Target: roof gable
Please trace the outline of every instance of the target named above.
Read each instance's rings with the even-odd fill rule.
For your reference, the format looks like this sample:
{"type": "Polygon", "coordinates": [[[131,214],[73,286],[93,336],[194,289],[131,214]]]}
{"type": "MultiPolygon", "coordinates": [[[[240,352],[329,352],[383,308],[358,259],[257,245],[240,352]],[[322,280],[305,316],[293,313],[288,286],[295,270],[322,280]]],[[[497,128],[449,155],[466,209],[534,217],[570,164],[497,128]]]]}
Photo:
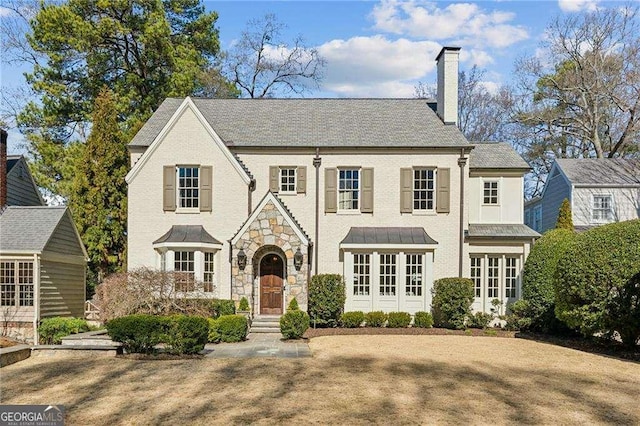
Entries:
{"type": "Polygon", "coordinates": [[[7,159],[7,201],[9,205],[33,205],[44,206],[46,204],[30,171],[26,159],[21,155],[9,155],[7,159]]]}

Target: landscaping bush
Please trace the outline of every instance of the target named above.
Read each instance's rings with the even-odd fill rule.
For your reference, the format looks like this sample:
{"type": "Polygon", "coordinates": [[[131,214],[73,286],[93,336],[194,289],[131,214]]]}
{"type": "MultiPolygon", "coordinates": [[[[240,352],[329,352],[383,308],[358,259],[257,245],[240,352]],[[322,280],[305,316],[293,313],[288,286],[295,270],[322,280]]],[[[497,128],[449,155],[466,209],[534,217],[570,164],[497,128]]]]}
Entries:
{"type": "Polygon", "coordinates": [[[212,318],[217,318],[222,316],[233,315],[236,313],[235,303],[233,300],[221,299],[213,299],[211,303],[213,311],[212,318]]]}
{"type": "Polygon", "coordinates": [[[476,313],[468,317],[467,326],[470,328],[486,328],[493,319],[493,315],[488,313],[482,312],[476,312],[476,313]]]}
{"type": "Polygon", "coordinates": [[[365,314],[366,326],[371,327],[383,327],[387,320],[387,314],[381,311],[372,311],[374,312],[369,312],[365,314]]]}
{"type": "MultiPolygon", "coordinates": [[[[309,328],[310,318],[307,313],[298,309],[291,309],[291,303],[290,307],[284,315],[280,319],[280,329],[282,334],[285,339],[298,339],[302,337],[305,331],[309,328]]],[[[293,298],[292,303],[296,300],[293,298]]]]}
{"type": "Polygon", "coordinates": [[[433,327],[433,315],[429,312],[420,311],[415,313],[414,318],[414,327],[421,328],[429,328],[433,327]]]}
{"type": "Polygon", "coordinates": [[[248,331],[248,325],[247,318],[242,315],[223,315],[216,319],[209,319],[209,331],[208,342],[218,343],[220,341],[228,343],[244,341],[246,338],[248,331]]]}
{"type": "Polygon", "coordinates": [[[404,328],[408,327],[411,321],[411,315],[406,312],[390,312],[388,315],[388,328],[404,328]]]}
{"type": "Polygon", "coordinates": [[[529,330],[547,333],[560,334],[566,331],[566,327],[555,317],[555,300],[554,281],[559,259],[566,251],[576,237],[575,233],[566,229],[555,229],[547,232],[534,244],[523,268],[522,300],[527,301],[520,304],[517,315],[523,315],[520,322],[523,330],[529,330]]]}
{"type": "Polygon", "coordinates": [[[42,320],[38,328],[41,344],[61,344],[61,339],[69,335],[90,331],[90,327],[85,319],[66,317],[55,317],[51,318],[46,318],[42,320]]]}
{"type": "Polygon", "coordinates": [[[346,299],[345,285],[341,275],[333,274],[323,274],[312,277],[308,291],[309,296],[308,303],[308,311],[314,325],[320,327],[333,327],[337,326],[344,307],[346,299]]]}
{"type": "Polygon", "coordinates": [[[164,335],[162,339],[167,345],[167,352],[180,355],[185,354],[196,354],[203,350],[205,345],[208,341],[209,325],[207,318],[195,316],[175,315],[166,318],[164,335]]]}
{"type": "Polygon", "coordinates": [[[340,319],[340,323],[342,327],[349,328],[355,328],[360,327],[365,320],[365,314],[361,311],[353,311],[349,312],[346,312],[341,315],[340,319]]]}
{"type": "Polygon", "coordinates": [[[154,346],[162,342],[165,337],[164,333],[167,321],[166,317],[142,314],[136,314],[112,319],[106,325],[108,334],[113,341],[122,343],[124,349],[130,353],[140,353],[149,354],[155,351],[154,346]]]}
{"type": "Polygon", "coordinates": [[[465,321],[471,312],[471,308],[474,298],[474,291],[473,282],[467,278],[443,278],[438,280],[434,284],[432,306],[434,322],[436,326],[455,329],[461,329],[465,328],[465,321]]]}
{"type": "Polygon", "coordinates": [[[238,311],[250,311],[250,308],[248,300],[246,297],[242,297],[239,302],[238,309],[238,311]]]}
{"type": "Polygon", "coordinates": [[[579,330],[584,336],[591,336],[596,333],[612,334],[617,331],[625,345],[635,347],[640,337],[640,219],[600,226],[578,235],[559,260],[555,284],[556,298],[555,314],[570,327],[579,330]]]}
{"type": "Polygon", "coordinates": [[[300,310],[299,305],[296,298],[293,298],[290,302],[287,308],[287,311],[296,311],[300,310]]]}

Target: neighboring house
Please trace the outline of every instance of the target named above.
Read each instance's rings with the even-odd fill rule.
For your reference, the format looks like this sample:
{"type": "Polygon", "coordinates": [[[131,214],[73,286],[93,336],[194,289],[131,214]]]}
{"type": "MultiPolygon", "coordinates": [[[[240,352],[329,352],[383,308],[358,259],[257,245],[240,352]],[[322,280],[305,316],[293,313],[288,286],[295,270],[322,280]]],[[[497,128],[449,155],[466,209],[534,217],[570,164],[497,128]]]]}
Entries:
{"type": "Polygon", "coordinates": [[[84,317],[85,282],[87,255],[67,207],[46,207],[22,156],[6,156],[6,133],[0,131],[0,247],[0,334],[14,337],[24,340],[33,340],[39,321],[43,318],[55,316],[69,316],[84,317]]]}
{"type": "Polygon", "coordinates": [[[132,168],[126,178],[128,185],[128,268],[148,267],[185,273],[194,281],[204,282],[210,296],[237,300],[246,295],[255,314],[280,314],[294,297],[306,309],[309,277],[319,273],[343,274],[347,288],[346,310],[420,311],[430,309],[434,279],[456,276],[472,277],[476,288],[474,309],[489,311],[494,298],[507,302],[519,298],[521,269],[534,239],[540,235],[523,225],[523,176],[530,168],[508,144],[469,144],[457,127],[458,48],[444,48],[438,56],[438,104],[418,99],[166,99],[129,144],[132,168]]]}
{"type": "Polygon", "coordinates": [[[585,230],[595,226],[613,222],[636,219],[640,217],[640,162],[626,159],[558,159],[554,164],[545,183],[542,195],[525,203],[525,223],[540,233],[555,227],[561,203],[565,198],[570,201],[574,226],[578,230],[585,230]]]}

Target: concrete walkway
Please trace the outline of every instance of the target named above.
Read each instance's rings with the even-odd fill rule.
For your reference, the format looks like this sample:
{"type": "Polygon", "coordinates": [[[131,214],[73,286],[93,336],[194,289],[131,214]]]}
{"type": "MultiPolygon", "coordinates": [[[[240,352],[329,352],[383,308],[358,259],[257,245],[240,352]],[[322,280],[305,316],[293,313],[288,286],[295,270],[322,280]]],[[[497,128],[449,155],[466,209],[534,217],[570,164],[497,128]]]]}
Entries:
{"type": "Polygon", "coordinates": [[[237,343],[231,343],[209,344],[205,345],[205,351],[212,351],[205,356],[213,358],[244,358],[265,357],[288,358],[311,357],[311,352],[306,341],[301,340],[293,341],[283,341],[281,333],[249,333],[246,341],[237,343]]]}

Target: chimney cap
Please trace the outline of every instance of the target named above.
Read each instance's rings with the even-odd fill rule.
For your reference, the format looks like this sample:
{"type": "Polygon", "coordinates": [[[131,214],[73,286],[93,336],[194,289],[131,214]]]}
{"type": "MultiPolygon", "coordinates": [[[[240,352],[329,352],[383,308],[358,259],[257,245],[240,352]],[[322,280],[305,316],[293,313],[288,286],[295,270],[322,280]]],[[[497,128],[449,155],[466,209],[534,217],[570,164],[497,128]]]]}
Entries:
{"type": "Polygon", "coordinates": [[[437,56],[435,60],[438,61],[445,51],[452,51],[457,52],[461,50],[461,47],[449,46],[443,46],[441,50],[437,56]]]}

